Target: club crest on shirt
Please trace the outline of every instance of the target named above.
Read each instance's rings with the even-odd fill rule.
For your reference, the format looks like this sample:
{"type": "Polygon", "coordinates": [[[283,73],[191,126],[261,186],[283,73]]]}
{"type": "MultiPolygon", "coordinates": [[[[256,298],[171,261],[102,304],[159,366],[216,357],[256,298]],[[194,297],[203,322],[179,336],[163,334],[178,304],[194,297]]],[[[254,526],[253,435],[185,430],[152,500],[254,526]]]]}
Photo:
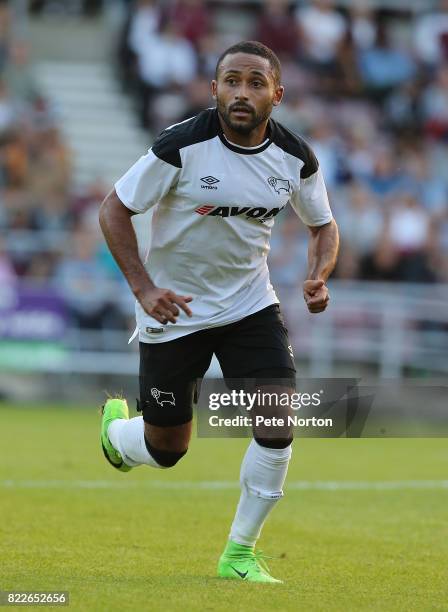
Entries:
{"type": "Polygon", "coordinates": [[[277,178],[272,176],[267,179],[267,180],[269,184],[278,194],[285,193],[289,194],[290,192],[290,184],[289,180],[277,178]]]}

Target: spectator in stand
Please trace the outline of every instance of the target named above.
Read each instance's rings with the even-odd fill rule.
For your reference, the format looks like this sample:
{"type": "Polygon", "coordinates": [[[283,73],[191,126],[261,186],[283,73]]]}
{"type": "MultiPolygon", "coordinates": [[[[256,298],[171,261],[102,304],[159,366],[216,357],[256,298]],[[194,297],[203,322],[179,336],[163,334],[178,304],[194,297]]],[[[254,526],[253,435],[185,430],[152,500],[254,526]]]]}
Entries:
{"type": "Polygon", "coordinates": [[[275,51],[279,56],[282,61],[296,57],[298,52],[299,33],[290,13],[288,0],[265,0],[263,6],[263,10],[257,22],[254,38],[260,41],[275,51]]]}
{"type": "Polygon", "coordinates": [[[423,93],[421,99],[421,109],[426,133],[433,138],[442,140],[444,143],[448,142],[448,64],[442,64],[437,71],[433,83],[428,86],[423,93]]]}
{"type": "Polygon", "coordinates": [[[184,114],[180,119],[182,121],[198,114],[206,108],[213,106],[213,101],[211,97],[210,84],[209,79],[202,77],[198,77],[190,83],[186,90],[187,94],[187,107],[184,114]]]}
{"type": "Polygon", "coordinates": [[[349,246],[351,258],[360,263],[358,273],[362,274],[362,270],[372,257],[379,245],[384,228],[384,215],[373,194],[361,182],[350,185],[346,193],[342,196],[347,201],[347,205],[338,211],[337,217],[343,246],[346,251],[349,246]]]}
{"type": "Polygon", "coordinates": [[[361,3],[350,8],[348,26],[344,36],[338,48],[337,58],[338,60],[338,71],[340,75],[339,84],[339,89],[340,93],[346,96],[357,95],[362,94],[362,83],[358,63],[358,52],[372,47],[376,39],[377,26],[372,14],[367,5],[361,3]]]}
{"type": "Polygon", "coordinates": [[[379,197],[386,198],[395,194],[403,188],[405,179],[403,173],[398,164],[396,152],[388,148],[378,150],[372,174],[367,176],[367,182],[372,192],[379,197]]]}
{"type": "Polygon", "coordinates": [[[223,48],[225,46],[222,41],[220,36],[215,31],[211,30],[199,39],[198,44],[198,70],[200,74],[206,77],[210,80],[214,78],[215,76],[216,65],[223,48]]]}
{"type": "Polygon", "coordinates": [[[285,216],[277,230],[272,236],[271,245],[271,252],[269,258],[269,265],[273,281],[277,285],[284,287],[299,287],[301,280],[300,276],[306,269],[307,248],[304,229],[298,219],[297,215],[288,207],[285,211],[285,216]],[[298,240],[298,236],[302,236],[303,240],[298,240]]]}
{"type": "Polygon", "coordinates": [[[132,52],[138,56],[146,44],[149,37],[155,35],[159,30],[161,19],[161,12],[156,0],[138,0],[136,6],[131,14],[129,25],[127,43],[132,52]]]}
{"type": "Polygon", "coordinates": [[[11,44],[9,55],[9,61],[3,73],[5,82],[13,98],[23,100],[24,102],[31,103],[39,96],[39,89],[30,62],[30,52],[29,47],[24,41],[16,41],[11,44]]]}
{"type": "Polygon", "coordinates": [[[54,280],[55,286],[61,293],[67,303],[73,324],[83,329],[101,329],[109,317],[115,316],[110,307],[112,296],[110,281],[107,271],[97,260],[98,238],[96,232],[90,231],[86,228],[81,226],[73,234],[72,252],[66,254],[57,267],[54,280]]]}
{"type": "Polygon", "coordinates": [[[73,215],[74,221],[76,223],[80,222],[83,216],[93,209],[96,215],[98,209],[108,192],[108,188],[101,177],[97,177],[81,189],[78,189],[72,196],[71,204],[70,208],[73,215]]]}
{"type": "Polygon", "coordinates": [[[6,250],[6,245],[4,241],[0,237],[0,285],[3,289],[7,287],[15,284],[17,279],[14,267],[6,250]]]}
{"type": "Polygon", "coordinates": [[[447,177],[436,172],[430,163],[429,155],[427,150],[422,151],[420,147],[415,147],[404,156],[405,185],[411,191],[429,214],[434,218],[444,214],[448,207],[448,181],[447,177]]]}
{"type": "Polygon", "coordinates": [[[383,108],[386,120],[391,130],[397,133],[409,133],[411,138],[415,137],[416,133],[421,131],[420,94],[421,87],[419,79],[413,79],[405,82],[396,88],[386,97],[383,108]]]}
{"type": "Polygon", "coordinates": [[[429,13],[420,16],[416,19],[414,31],[414,46],[418,59],[429,67],[434,67],[444,61],[448,60],[448,0],[440,0],[438,10],[434,10],[429,13]]]}
{"type": "Polygon", "coordinates": [[[383,96],[391,92],[392,88],[396,87],[416,76],[416,65],[409,51],[402,49],[392,41],[386,23],[378,24],[377,38],[374,46],[360,51],[359,56],[359,68],[363,82],[368,91],[373,97],[383,96]]]}
{"type": "Polygon", "coordinates": [[[59,202],[62,208],[65,208],[66,197],[70,187],[71,173],[71,164],[69,152],[62,139],[59,131],[54,126],[35,133],[32,144],[28,180],[28,186],[36,201],[43,205],[48,202],[59,202]]]}
{"type": "Polygon", "coordinates": [[[345,132],[345,142],[346,154],[344,160],[345,172],[354,179],[366,181],[369,176],[374,172],[375,160],[375,151],[378,146],[379,136],[374,123],[370,121],[370,117],[364,116],[363,122],[354,117],[352,125],[348,126],[345,132]],[[375,141],[375,148],[371,145],[375,141]]]}
{"type": "Polygon", "coordinates": [[[430,233],[430,219],[428,213],[418,202],[412,193],[403,193],[395,200],[396,202],[391,211],[388,224],[389,237],[396,250],[403,254],[425,251],[430,233]]]}
{"type": "Polygon", "coordinates": [[[56,257],[54,252],[45,252],[43,249],[42,252],[33,254],[28,268],[27,269],[25,276],[27,284],[32,284],[36,286],[48,287],[51,283],[55,273],[55,261],[56,257]]]}
{"type": "Polygon", "coordinates": [[[431,262],[434,270],[437,274],[439,282],[448,283],[448,206],[445,210],[437,219],[434,230],[434,237],[431,246],[431,262]]]}
{"type": "Polygon", "coordinates": [[[340,158],[341,143],[334,123],[326,117],[322,116],[320,121],[316,122],[310,133],[310,139],[317,158],[325,176],[325,181],[329,190],[333,189],[337,183],[339,178],[340,158]]]}
{"type": "Polygon", "coordinates": [[[356,2],[349,10],[349,28],[351,32],[354,45],[357,49],[365,50],[371,48],[374,44],[377,38],[377,23],[368,2],[356,2]]]}
{"type": "Polygon", "coordinates": [[[11,10],[7,0],[0,0],[0,73],[2,73],[8,60],[9,47],[11,40],[11,10]]]}
{"type": "Polygon", "coordinates": [[[353,33],[348,29],[338,49],[337,58],[337,71],[335,74],[339,83],[339,95],[348,96],[361,94],[362,89],[362,85],[358,69],[357,55],[353,37],[353,33]]]}
{"type": "Polygon", "coordinates": [[[211,16],[204,0],[175,0],[173,6],[168,9],[166,17],[183,38],[187,39],[198,50],[200,39],[207,35],[211,28],[211,16]]]}
{"type": "Polygon", "coordinates": [[[8,187],[2,190],[1,207],[3,208],[2,221],[2,229],[7,230],[4,235],[9,238],[11,232],[16,232],[16,238],[7,242],[8,254],[18,276],[23,276],[29,267],[32,254],[32,248],[40,245],[39,239],[35,236],[34,232],[37,228],[35,211],[33,207],[30,194],[27,189],[8,187]],[[16,239],[18,235],[21,239],[16,239]]]}
{"type": "Polygon", "coordinates": [[[21,118],[21,123],[28,132],[35,135],[42,131],[54,129],[58,129],[59,122],[60,118],[55,109],[48,100],[39,94],[32,100],[31,105],[27,105],[26,112],[21,118]]]}
{"type": "Polygon", "coordinates": [[[139,75],[142,85],[142,123],[145,128],[154,128],[155,122],[152,115],[153,111],[154,99],[163,93],[178,92],[182,95],[182,89],[197,75],[197,58],[194,48],[189,41],[182,37],[177,27],[170,22],[166,22],[160,33],[148,36],[139,50],[138,57],[139,75]]]}
{"type": "Polygon", "coordinates": [[[25,187],[29,173],[29,152],[26,131],[17,129],[17,127],[2,140],[2,154],[0,164],[1,172],[3,177],[3,181],[7,184],[14,187],[25,187]]]}
{"type": "Polygon", "coordinates": [[[433,276],[429,268],[428,255],[433,234],[430,217],[426,210],[421,206],[412,193],[403,193],[394,206],[389,217],[388,228],[389,240],[395,253],[398,276],[404,281],[411,282],[427,282],[433,280],[433,276]]]}
{"type": "Polygon", "coordinates": [[[182,35],[176,25],[167,22],[158,34],[148,37],[145,43],[140,50],[139,57],[140,73],[142,80],[150,86],[160,90],[180,85],[186,86],[196,74],[197,68],[196,54],[193,47],[182,35]]]}
{"type": "Polygon", "coordinates": [[[398,255],[393,246],[387,233],[384,233],[376,250],[372,257],[364,259],[362,271],[356,276],[368,281],[385,281],[396,282],[400,280],[398,261],[398,255]]]}
{"type": "Polygon", "coordinates": [[[5,82],[0,80],[0,135],[6,134],[16,126],[18,121],[20,112],[18,103],[11,95],[5,82]]]}
{"type": "Polygon", "coordinates": [[[300,38],[302,45],[302,51],[305,61],[313,68],[325,74],[329,74],[334,70],[339,47],[343,40],[347,30],[346,19],[335,9],[333,0],[312,0],[310,6],[300,7],[296,11],[295,15],[300,34],[300,38]]]}
{"type": "Polygon", "coordinates": [[[138,97],[139,93],[139,76],[138,59],[140,51],[146,43],[148,37],[158,33],[161,22],[161,11],[156,0],[135,0],[137,1],[127,8],[127,15],[120,33],[117,51],[119,78],[124,90],[131,92],[138,97]]]}

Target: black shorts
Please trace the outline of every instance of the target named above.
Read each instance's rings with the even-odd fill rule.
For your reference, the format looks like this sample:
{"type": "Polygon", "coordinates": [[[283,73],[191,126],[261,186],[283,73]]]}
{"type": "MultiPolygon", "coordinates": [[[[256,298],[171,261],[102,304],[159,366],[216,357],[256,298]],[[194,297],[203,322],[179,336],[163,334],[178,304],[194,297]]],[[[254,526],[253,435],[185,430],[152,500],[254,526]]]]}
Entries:
{"type": "Polygon", "coordinates": [[[225,379],[258,378],[295,380],[296,371],[286,327],[278,304],[274,304],[236,322],[222,326],[202,330],[171,341],[153,344],[140,342],[140,398],[137,408],[142,411],[145,422],[158,426],[171,426],[184,424],[192,419],[192,407],[197,378],[203,378],[210,365],[214,353],[217,357],[225,379]]]}

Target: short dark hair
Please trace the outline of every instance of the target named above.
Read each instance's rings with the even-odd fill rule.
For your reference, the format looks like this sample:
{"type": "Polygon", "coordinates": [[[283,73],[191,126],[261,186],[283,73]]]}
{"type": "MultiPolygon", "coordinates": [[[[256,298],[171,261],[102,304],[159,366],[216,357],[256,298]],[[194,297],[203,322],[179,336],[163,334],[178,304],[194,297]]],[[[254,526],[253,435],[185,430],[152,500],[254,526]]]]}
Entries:
{"type": "Polygon", "coordinates": [[[281,64],[276,54],[267,46],[257,41],[242,41],[230,47],[222,53],[217,62],[215,77],[218,78],[219,69],[222,62],[226,56],[241,53],[256,55],[264,58],[268,60],[274,77],[274,81],[276,86],[280,85],[281,79],[281,64]]]}

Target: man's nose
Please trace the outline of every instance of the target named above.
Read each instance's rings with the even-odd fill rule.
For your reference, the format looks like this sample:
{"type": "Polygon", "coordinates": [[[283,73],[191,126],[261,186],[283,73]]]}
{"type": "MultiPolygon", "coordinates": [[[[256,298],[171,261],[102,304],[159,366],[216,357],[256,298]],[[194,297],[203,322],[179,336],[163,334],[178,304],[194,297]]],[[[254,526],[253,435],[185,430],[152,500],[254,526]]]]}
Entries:
{"type": "Polygon", "coordinates": [[[248,100],[249,96],[248,95],[248,88],[246,85],[242,84],[235,93],[235,98],[239,100],[248,100]]]}

